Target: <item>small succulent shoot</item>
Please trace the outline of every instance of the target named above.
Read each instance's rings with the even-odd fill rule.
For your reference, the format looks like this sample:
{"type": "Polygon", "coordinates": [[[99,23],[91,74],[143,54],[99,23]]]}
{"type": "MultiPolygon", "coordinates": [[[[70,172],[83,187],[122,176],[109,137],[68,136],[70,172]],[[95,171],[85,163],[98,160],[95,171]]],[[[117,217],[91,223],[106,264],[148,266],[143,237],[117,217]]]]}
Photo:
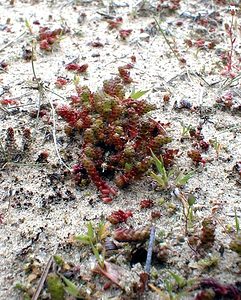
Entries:
{"type": "Polygon", "coordinates": [[[216,137],[213,139],[209,140],[210,143],[213,148],[215,149],[217,158],[218,158],[221,150],[222,150],[223,146],[222,144],[218,142],[217,137],[216,137]]]}
{"type": "Polygon", "coordinates": [[[146,241],[149,238],[150,234],[150,229],[149,225],[138,229],[118,228],[114,231],[114,233],[113,237],[116,241],[121,242],[129,242],[138,243],[146,241]]]}
{"type": "Polygon", "coordinates": [[[102,248],[101,243],[108,235],[109,233],[108,228],[108,224],[102,221],[94,228],[92,223],[90,221],[87,225],[87,234],[83,235],[75,236],[75,240],[83,244],[88,245],[90,246],[93,252],[100,267],[104,267],[104,253],[100,254],[99,249],[102,248]]]}
{"type": "Polygon", "coordinates": [[[239,282],[235,282],[230,284],[224,284],[217,281],[216,279],[212,278],[204,278],[198,283],[200,289],[201,287],[201,292],[197,294],[195,300],[212,299],[234,299],[238,300],[240,297],[240,293],[239,282]]]}
{"type": "Polygon", "coordinates": [[[150,91],[148,90],[138,91],[132,90],[134,91],[130,94],[129,98],[131,98],[136,100],[140,98],[148,92],[150,91]]]}
{"type": "Polygon", "coordinates": [[[203,246],[210,247],[214,244],[215,238],[216,223],[214,221],[212,217],[205,217],[202,222],[202,226],[200,238],[201,244],[203,246]]]}
{"type": "Polygon", "coordinates": [[[131,211],[129,211],[117,210],[119,211],[115,211],[110,214],[106,219],[112,224],[117,224],[119,223],[126,222],[128,218],[133,216],[133,215],[131,211]]]}
{"type": "MultiPolygon", "coordinates": [[[[110,80],[104,81],[103,87],[96,92],[92,92],[87,86],[79,86],[76,78],[75,82],[77,95],[71,96],[72,102],[68,105],[61,105],[57,107],[56,111],[67,123],[66,135],[75,134],[80,134],[83,138],[83,142],[81,146],[81,154],[79,163],[73,166],[74,179],[76,183],[81,185],[84,180],[89,179],[96,187],[104,203],[110,203],[117,194],[117,188],[124,188],[136,180],[138,180],[148,171],[152,161],[149,148],[157,155],[161,154],[162,146],[169,143],[172,139],[168,135],[165,129],[165,125],[150,118],[146,119],[144,116],[151,111],[155,109],[155,105],[149,103],[144,99],[138,99],[148,91],[140,91],[134,92],[126,99],[125,85],[131,82],[129,69],[133,67],[131,63],[118,69],[120,75],[110,80]],[[105,180],[107,176],[116,186],[116,188],[108,184],[105,180]],[[128,142],[132,139],[132,143],[128,142]]],[[[65,66],[65,69],[80,72],[81,67],[74,63],[71,63],[65,66]]]]}

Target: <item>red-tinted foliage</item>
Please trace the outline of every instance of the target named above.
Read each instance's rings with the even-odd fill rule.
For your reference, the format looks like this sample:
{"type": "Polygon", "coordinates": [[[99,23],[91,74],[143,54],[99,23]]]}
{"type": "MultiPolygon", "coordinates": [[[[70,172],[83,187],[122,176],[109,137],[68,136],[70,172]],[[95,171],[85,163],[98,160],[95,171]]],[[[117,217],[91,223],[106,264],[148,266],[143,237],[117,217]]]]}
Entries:
{"type": "Polygon", "coordinates": [[[130,76],[130,71],[128,71],[129,67],[123,66],[124,67],[120,67],[118,68],[119,74],[119,76],[124,80],[122,81],[126,84],[130,84],[133,80],[130,76]]]}
{"type": "Polygon", "coordinates": [[[64,86],[68,83],[68,80],[64,78],[60,77],[58,77],[55,83],[55,84],[58,88],[62,88],[64,86]]]}
{"type": "Polygon", "coordinates": [[[216,225],[212,218],[210,217],[206,218],[202,221],[202,230],[200,238],[202,245],[211,245],[214,243],[215,237],[215,231],[216,225]]]}
{"type": "Polygon", "coordinates": [[[120,242],[140,242],[144,241],[148,239],[150,235],[150,228],[148,227],[143,227],[143,228],[135,230],[136,229],[119,228],[115,230],[114,235],[114,239],[120,242]]]}
{"type": "Polygon", "coordinates": [[[163,100],[166,104],[167,103],[170,101],[170,95],[168,94],[164,94],[163,96],[163,100]]]}
{"type": "Polygon", "coordinates": [[[42,151],[38,156],[38,157],[36,161],[36,162],[40,163],[47,162],[47,157],[48,159],[49,153],[46,151],[42,151]]]}
{"type": "Polygon", "coordinates": [[[77,111],[77,110],[66,105],[64,105],[57,108],[57,112],[63,119],[67,121],[70,126],[75,126],[77,121],[79,120],[80,116],[80,112],[77,111]]]}
{"type": "Polygon", "coordinates": [[[71,63],[67,65],[66,65],[65,69],[71,71],[69,70],[73,71],[77,71],[77,73],[82,73],[86,72],[87,68],[88,68],[88,64],[79,65],[75,63],[71,63]]]}
{"type": "Polygon", "coordinates": [[[134,55],[131,56],[131,61],[132,63],[136,63],[136,56],[134,55]]]}
{"type": "Polygon", "coordinates": [[[131,211],[127,211],[125,212],[121,210],[117,210],[119,211],[115,211],[111,213],[112,214],[108,216],[107,219],[110,223],[114,224],[123,223],[121,222],[126,222],[128,218],[133,216],[132,212],[131,211]]]}
{"type": "Polygon", "coordinates": [[[39,32],[38,40],[40,41],[40,49],[48,51],[50,51],[53,49],[53,45],[59,40],[60,36],[67,32],[65,31],[67,30],[59,29],[51,30],[47,27],[40,27],[39,32]]]}
{"type": "Polygon", "coordinates": [[[5,105],[17,105],[18,103],[18,101],[13,99],[2,99],[1,101],[0,99],[0,104],[5,105]]]}
{"type": "Polygon", "coordinates": [[[111,29],[118,29],[121,25],[123,22],[123,21],[122,17],[118,17],[114,20],[107,20],[108,24],[108,28],[111,29]]]}
{"type": "Polygon", "coordinates": [[[8,65],[5,61],[1,61],[0,64],[0,68],[4,70],[6,70],[8,66],[8,65]]]}
{"type": "Polygon", "coordinates": [[[48,41],[44,39],[45,40],[41,40],[40,43],[40,49],[48,51],[51,51],[52,49],[52,48],[48,41]]]}
{"type": "Polygon", "coordinates": [[[143,199],[142,201],[141,199],[140,206],[142,209],[145,208],[150,208],[154,206],[154,204],[153,200],[147,199],[143,199]]]}
{"type": "Polygon", "coordinates": [[[154,106],[143,100],[129,98],[125,98],[125,93],[123,83],[124,81],[120,76],[104,82],[102,90],[92,93],[87,86],[76,86],[77,96],[71,96],[71,102],[69,106],[65,105],[56,108],[56,112],[68,123],[65,129],[66,134],[73,137],[74,134],[81,134],[83,142],[81,146],[80,153],[81,168],[74,170],[74,175],[75,181],[82,185],[88,177],[94,183],[101,194],[101,197],[104,202],[110,202],[112,196],[116,194],[116,191],[106,183],[103,178],[107,177],[114,180],[117,186],[122,188],[139,178],[146,172],[151,165],[151,158],[150,147],[155,154],[160,154],[162,146],[171,141],[164,128],[165,125],[158,122],[150,118],[142,118],[145,114],[154,109],[154,106]]]}
{"type": "Polygon", "coordinates": [[[104,44],[98,41],[93,41],[95,42],[91,42],[90,45],[91,46],[95,48],[105,47],[104,46],[104,44]]]}
{"type": "Polygon", "coordinates": [[[159,219],[161,216],[161,212],[157,210],[153,211],[151,213],[151,218],[154,219],[159,219]]]}
{"type": "Polygon", "coordinates": [[[126,40],[127,36],[128,38],[132,32],[132,30],[130,29],[126,30],[119,30],[120,37],[124,40],[126,40]]]}
{"type": "Polygon", "coordinates": [[[217,280],[210,278],[206,278],[208,279],[202,279],[199,285],[202,290],[203,288],[203,291],[199,292],[197,296],[196,295],[195,300],[215,299],[232,300],[241,300],[241,282],[237,282],[233,284],[222,284],[217,281],[217,280]],[[210,289],[212,292],[214,293],[210,293],[210,289]]]}
{"type": "Polygon", "coordinates": [[[190,157],[196,165],[200,163],[201,162],[203,164],[207,163],[206,162],[202,157],[200,151],[195,149],[188,151],[188,157],[190,157]]]}
{"type": "Polygon", "coordinates": [[[178,154],[179,150],[177,149],[165,149],[162,154],[162,157],[165,168],[167,168],[173,165],[174,160],[176,155],[178,154]]]}

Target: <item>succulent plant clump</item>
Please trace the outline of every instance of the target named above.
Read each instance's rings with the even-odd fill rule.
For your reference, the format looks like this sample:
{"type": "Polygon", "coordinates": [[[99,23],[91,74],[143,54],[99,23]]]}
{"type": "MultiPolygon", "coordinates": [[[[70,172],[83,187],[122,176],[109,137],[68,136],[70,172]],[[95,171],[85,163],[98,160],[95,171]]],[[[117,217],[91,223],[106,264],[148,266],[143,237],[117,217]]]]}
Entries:
{"type": "Polygon", "coordinates": [[[135,99],[138,97],[125,97],[125,93],[124,86],[125,82],[121,77],[117,77],[108,81],[104,81],[102,89],[96,92],[91,92],[89,88],[85,86],[76,86],[77,96],[72,96],[72,103],[69,105],[63,105],[57,108],[57,112],[68,124],[65,131],[69,135],[81,136],[82,140],[79,162],[73,167],[73,171],[76,181],[80,183],[88,177],[93,182],[101,193],[102,199],[105,203],[111,202],[112,196],[116,194],[116,189],[111,187],[105,182],[104,178],[114,179],[116,185],[121,188],[126,186],[134,180],[139,178],[147,171],[151,164],[150,148],[157,155],[162,154],[162,146],[170,142],[171,138],[167,135],[164,125],[145,115],[155,109],[155,105],[149,103],[145,100],[135,99]]]}

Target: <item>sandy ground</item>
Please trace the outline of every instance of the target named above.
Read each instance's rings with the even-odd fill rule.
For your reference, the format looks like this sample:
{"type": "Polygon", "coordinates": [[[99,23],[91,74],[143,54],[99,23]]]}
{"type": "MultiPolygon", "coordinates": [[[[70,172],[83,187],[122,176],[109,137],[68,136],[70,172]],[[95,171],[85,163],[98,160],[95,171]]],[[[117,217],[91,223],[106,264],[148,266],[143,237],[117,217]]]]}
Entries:
{"type": "MultiPolygon", "coordinates": [[[[1,100],[17,98],[17,105],[0,106],[0,135],[3,142],[8,128],[13,126],[18,145],[20,145],[22,128],[31,128],[33,139],[29,156],[19,163],[8,162],[0,165],[0,211],[2,219],[0,227],[0,299],[21,299],[21,295],[14,288],[15,283],[30,281],[25,272],[26,264],[33,260],[44,266],[51,255],[57,251],[67,260],[79,263],[78,248],[66,249],[67,237],[85,232],[86,221],[98,222],[99,218],[119,209],[131,210],[134,216],[128,220],[128,225],[139,227],[151,223],[151,210],[161,211],[161,218],[155,221],[157,233],[165,232],[165,242],[172,248],[167,268],[188,278],[211,276],[229,284],[239,279],[239,256],[228,248],[235,227],[234,210],[241,220],[240,201],[240,186],[237,182],[238,175],[233,166],[241,159],[240,111],[218,108],[215,100],[229,92],[233,93],[234,102],[240,106],[240,80],[225,88],[225,77],[220,75],[223,67],[219,53],[230,48],[230,41],[224,30],[224,22],[231,23],[231,17],[228,5],[217,5],[211,1],[181,1],[181,8],[172,14],[167,13],[161,14],[161,27],[170,42],[186,60],[186,64],[180,64],[164,39],[153,24],[152,5],[156,7],[156,2],[146,4],[147,11],[140,10],[140,1],[114,1],[111,7],[100,1],[16,1],[13,5],[3,0],[0,4],[0,46],[1,60],[8,64],[7,70],[0,70],[0,88],[1,100]],[[180,149],[175,165],[184,170],[195,170],[195,174],[184,188],[184,192],[192,193],[196,198],[194,228],[201,228],[201,220],[215,209],[216,233],[215,244],[206,255],[217,255],[220,261],[214,269],[196,268],[194,253],[186,243],[182,205],[171,193],[167,195],[154,189],[151,178],[146,177],[118,194],[111,204],[103,204],[94,186],[79,189],[57,157],[52,136],[53,130],[52,114],[47,118],[31,118],[30,113],[39,107],[39,94],[32,82],[33,74],[31,62],[23,59],[23,47],[29,47],[36,36],[40,25],[55,29],[64,26],[69,29],[51,53],[40,50],[37,42],[34,65],[36,75],[48,88],[41,99],[41,104],[68,102],[67,97],[73,94],[73,74],[65,69],[65,65],[77,58],[80,64],[89,63],[88,73],[80,76],[80,84],[87,85],[93,90],[100,88],[103,80],[116,75],[118,66],[129,63],[132,55],[136,55],[136,62],[130,76],[135,80],[128,90],[149,90],[145,98],[158,106],[152,116],[163,123],[170,122],[169,133],[174,139],[169,148],[180,149]],[[203,155],[207,162],[196,167],[187,155],[187,151],[193,148],[190,138],[181,141],[182,124],[195,126],[204,121],[203,132],[206,141],[216,138],[222,147],[217,158],[215,149],[211,147],[203,155]],[[122,29],[133,29],[131,35],[124,41],[120,39],[118,31],[108,29],[106,20],[97,12],[123,17],[122,29]],[[213,20],[215,31],[211,32],[209,26],[199,25],[194,17],[203,16],[209,18],[218,10],[220,22],[213,20]],[[185,38],[194,41],[203,39],[206,45],[214,39],[217,44],[214,49],[189,47],[184,43],[185,38]],[[174,109],[175,104],[184,99],[190,101],[196,110],[174,109]],[[59,75],[71,80],[63,89],[57,89],[54,83],[59,75]],[[139,204],[142,199],[153,199],[155,206],[151,209],[141,210],[139,204]],[[48,150],[47,164],[36,164],[39,153],[48,150]],[[100,41],[104,46],[100,48],[90,47],[92,41],[100,41]],[[166,105],[162,99],[165,94],[170,94],[170,100],[166,105]],[[159,204],[162,197],[168,198],[164,205],[159,204]],[[224,255],[220,256],[220,246],[225,248],[224,255]],[[26,26],[26,19],[31,26],[32,34],[26,26]],[[78,21],[80,15],[86,13],[84,20],[78,21]],[[174,213],[169,212],[174,204],[174,213]],[[33,24],[37,19],[41,25],[33,24]]],[[[57,144],[61,155],[68,146],[69,141],[63,131],[64,121],[55,115],[57,144]]],[[[237,58],[240,54],[240,6],[235,19],[235,31],[234,60],[240,65],[237,58]]],[[[73,160],[65,161],[70,168],[75,162],[77,149],[73,145],[72,152],[73,160]]],[[[160,299],[154,292],[149,297],[160,299]]]]}

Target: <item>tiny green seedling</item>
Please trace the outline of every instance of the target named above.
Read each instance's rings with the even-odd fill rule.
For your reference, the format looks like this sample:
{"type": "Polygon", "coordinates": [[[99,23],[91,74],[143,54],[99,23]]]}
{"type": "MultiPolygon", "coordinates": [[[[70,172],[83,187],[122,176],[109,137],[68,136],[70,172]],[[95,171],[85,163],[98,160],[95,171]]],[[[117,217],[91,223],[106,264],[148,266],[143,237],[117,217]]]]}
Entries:
{"type": "Polygon", "coordinates": [[[173,185],[176,187],[179,187],[184,185],[187,184],[190,179],[193,176],[194,172],[190,172],[186,174],[182,172],[181,172],[176,176],[175,177],[176,170],[174,169],[167,171],[164,165],[162,155],[159,160],[158,157],[154,154],[152,150],[151,149],[152,158],[153,156],[154,163],[158,171],[158,175],[152,171],[150,174],[153,179],[157,182],[161,189],[164,189],[168,188],[173,185]],[[174,179],[172,183],[171,184],[171,179],[174,177],[174,179]]]}
{"type": "Polygon", "coordinates": [[[186,293],[185,288],[187,288],[193,285],[195,281],[194,279],[189,279],[187,280],[182,276],[171,271],[168,271],[169,275],[170,274],[169,278],[167,278],[163,280],[165,288],[169,296],[169,298],[170,300],[179,299],[184,299],[181,297],[185,296],[186,293]]]}
{"type": "Polygon", "coordinates": [[[87,233],[84,235],[80,235],[75,237],[76,240],[83,244],[88,245],[90,246],[95,256],[97,261],[101,268],[105,267],[104,266],[104,253],[100,254],[99,249],[99,247],[98,247],[108,234],[108,224],[102,221],[94,228],[92,223],[90,221],[87,225],[87,233]]]}
{"type": "Polygon", "coordinates": [[[217,137],[216,137],[213,139],[209,140],[210,143],[213,148],[215,149],[217,158],[218,158],[221,150],[222,150],[223,146],[223,145],[218,142],[217,137]]]}
{"type": "Polygon", "coordinates": [[[76,88],[79,84],[80,82],[80,77],[79,76],[75,74],[73,80],[73,82],[76,88]]]}
{"type": "Polygon", "coordinates": [[[191,124],[185,125],[182,121],[181,124],[182,128],[181,132],[181,136],[184,138],[185,138],[189,137],[189,133],[192,128],[193,128],[191,124]]]}
{"type": "Polygon", "coordinates": [[[25,21],[25,25],[28,30],[30,34],[34,34],[33,33],[32,27],[30,23],[26,18],[25,21]]]}
{"type": "Polygon", "coordinates": [[[154,162],[159,173],[160,174],[156,174],[153,172],[150,173],[151,177],[156,180],[159,186],[164,189],[167,188],[168,184],[168,180],[171,174],[167,172],[164,165],[162,155],[160,159],[160,161],[157,157],[153,152],[151,149],[151,153],[154,160],[154,162]]]}

